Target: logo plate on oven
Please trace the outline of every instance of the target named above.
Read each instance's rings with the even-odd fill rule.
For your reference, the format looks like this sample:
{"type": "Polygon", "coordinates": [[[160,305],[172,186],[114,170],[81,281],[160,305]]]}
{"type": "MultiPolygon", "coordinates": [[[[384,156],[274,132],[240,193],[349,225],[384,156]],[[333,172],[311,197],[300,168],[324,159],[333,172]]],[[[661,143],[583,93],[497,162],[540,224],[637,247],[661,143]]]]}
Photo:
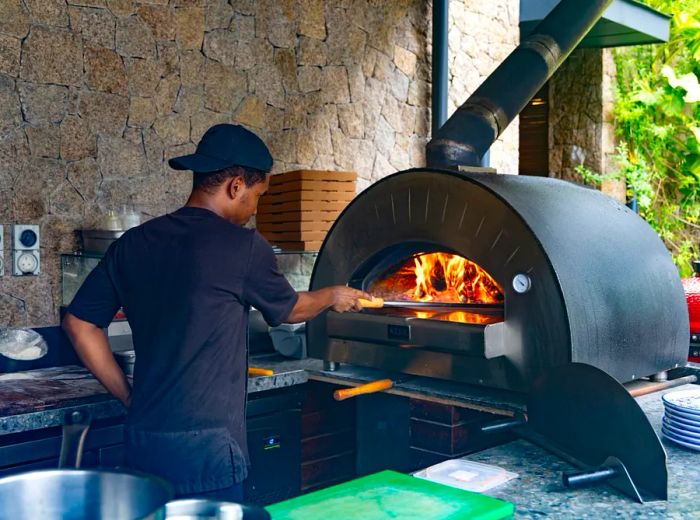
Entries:
{"type": "Polygon", "coordinates": [[[387,327],[387,333],[388,339],[395,340],[406,341],[410,340],[411,335],[411,331],[410,326],[405,325],[401,325],[389,324],[387,327]]]}

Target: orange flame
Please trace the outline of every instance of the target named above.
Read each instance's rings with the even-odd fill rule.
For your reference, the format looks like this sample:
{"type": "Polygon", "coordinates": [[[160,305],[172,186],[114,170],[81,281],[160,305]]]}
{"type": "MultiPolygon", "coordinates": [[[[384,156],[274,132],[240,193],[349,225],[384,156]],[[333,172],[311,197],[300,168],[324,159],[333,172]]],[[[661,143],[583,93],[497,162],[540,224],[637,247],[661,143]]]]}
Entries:
{"type": "Polygon", "coordinates": [[[388,299],[421,301],[427,301],[470,304],[480,304],[499,303],[503,301],[502,290],[489,274],[476,264],[463,257],[452,254],[440,252],[436,253],[420,253],[400,266],[399,270],[393,270],[375,282],[369,290],[374,294],[388,299]]]}

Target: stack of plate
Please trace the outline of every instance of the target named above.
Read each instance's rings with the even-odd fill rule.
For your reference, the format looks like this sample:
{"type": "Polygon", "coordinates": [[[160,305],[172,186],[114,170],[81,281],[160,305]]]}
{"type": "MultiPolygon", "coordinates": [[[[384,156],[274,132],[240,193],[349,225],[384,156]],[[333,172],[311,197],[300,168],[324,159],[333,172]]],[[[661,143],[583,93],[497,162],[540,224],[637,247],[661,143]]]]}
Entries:
{"type": "Polygon", "coordinates": [[[662,397],[665,407],[665,412],[662,424],[662,433],[667,439],[687,448],[700,451],[700,388],[667,393],[662,397]]]}

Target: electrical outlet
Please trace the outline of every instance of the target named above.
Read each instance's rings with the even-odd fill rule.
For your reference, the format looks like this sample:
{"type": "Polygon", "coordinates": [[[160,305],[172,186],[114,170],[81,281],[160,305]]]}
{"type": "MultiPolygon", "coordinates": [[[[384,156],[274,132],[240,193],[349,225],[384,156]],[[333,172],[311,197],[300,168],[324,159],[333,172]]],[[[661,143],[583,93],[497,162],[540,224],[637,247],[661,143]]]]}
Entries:
{"type": "Polygon", "coordinates": [[[13,226],[13,250],[17,251],[20,250],[38,250],[40,246],[39,225],[22,225],[18,224],[13,226]]]}
{"type": "Polygon", "coordinates": [[[4,276],[4,229],[3,225],[0,225],[0,277],[4,276]]]}
{"type": "Polygon", "coordinates": [[[13,273],[15,276],[38,275],[40,272],[40,237],[38,225],[13,225],[13,273]]]}

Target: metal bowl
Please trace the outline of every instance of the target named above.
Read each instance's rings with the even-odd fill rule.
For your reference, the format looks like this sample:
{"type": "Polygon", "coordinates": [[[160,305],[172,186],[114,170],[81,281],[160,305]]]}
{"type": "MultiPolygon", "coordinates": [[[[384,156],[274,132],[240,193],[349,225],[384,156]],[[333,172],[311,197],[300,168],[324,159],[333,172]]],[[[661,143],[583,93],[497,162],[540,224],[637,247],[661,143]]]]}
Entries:
{"type": "Polygon", "coordinates": [[[13,372],[37,368],[40,364],[39,360],[45,356],[48,352],[48,346],[42,335],[31,329],[5,328],[0,330],[0,372],[13,372]]]}
{"type": "Polygon", "coordinates": [[[49,520],[76,520],[101,518],[120,519],[149,519],[159,520],[165,518],[165,505],[173,496],[172,489],[168,483],[159,478],[148,475],[128,472],[62,469],[29,472],[0,479],[0,518],[27,518],[49,520]]]}
{"type": "Polygon", "coordinates": [[[166,503],[166,520],[269,520],[270,516],[268,512],[261,507],[243,505],[231,502],[219,501],[204,499],[180,499],[166,503]]]}

